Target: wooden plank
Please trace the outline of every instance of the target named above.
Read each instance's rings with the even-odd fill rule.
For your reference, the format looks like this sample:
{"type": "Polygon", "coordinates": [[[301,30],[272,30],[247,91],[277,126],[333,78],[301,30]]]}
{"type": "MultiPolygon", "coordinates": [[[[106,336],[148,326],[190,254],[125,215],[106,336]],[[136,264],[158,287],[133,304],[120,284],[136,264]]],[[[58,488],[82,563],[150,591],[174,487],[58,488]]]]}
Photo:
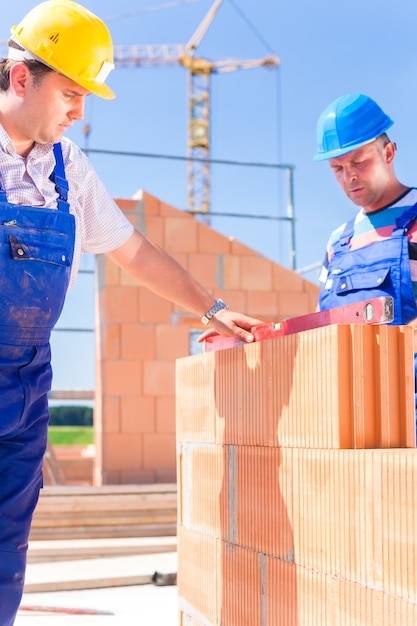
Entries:
{"type": "Polygon", "coordinates": [[[39,502],[38,508],[36,512],[37,515],[46,514],[55,514],[60,511],[76,512],[81,511],[89,511],[99,514],[100,512],[111,511],[123,507],[123,511],[138,510],[136,511],[145,510],[158,510],[168,508],[176,508],[177,504],[176,500],[171,497],[166,499],[160,498],[153,500],[149,500],[145,502],[138,500],[126,498],[127,499],[109,497],[108,499],[76,499],[78,500],[69,499],[66,501],[59,501],[39,502]]]}
{"type": "Polygon", "coordinates": [[[51,400],[95,400],[95,390],[70,390],[51,390],[48,394],[48,398],[51,400]]]}
{"type": "Polygon", "coordinates": [[[91,486],[86,485],[48,486],[44,487],[41,491],[41,497],[45,497],[55,495],[66,496],[71,495],[85,495],[90,496],[94,495],[121,494],[137,494],[160,493],[177,493],[177,483],[155,483],[157,484],[127,485],[113,485],[91,486]]]}
{"type": "Polygon", "coordinates": [[[28,555],[28,563],[34,563],[79,560],[96,558],[127,556],[145,554],[154,554],[162,552],[175,552],[177,548],[177,539],[175,535],[154,537],[112,538],[94,539],[64,540],[30,541],[28,555]]]}
{"type": "MultiPolygon", "coordinates": [[[[129,517],[121,515],[120,516],[114,515],[103,517],[86,516],[86,515],[76,517],[62,516],[57,516],[53,518],[53,525],[55,528],[60,527],[83,526],[96,526],[107,527],[115,525],[124,526],[129,526],[139,524],[155,524],[161,522],[170,522],[176,520],[176,511],[163,512],[159,515],[144,514],[140,516],[135,514],[129,517]]],[[[51,526],[51,519],[41,518],[37,523],[32,525],[32,528],[47,528],[51,526]]]]}
{"type": "Polygon", "coordinates": [[[170,523],[142,524],[131,526],[119,526],[121,525],[103,527],[103,526],[90,527],[86,526],[79,526],[60,528],[53,526],[46,528],[32,528],[29,541],[64,539],[89,539],[112,538],[147,537],[172,536],[176,536],[177,526],[176,522],[170,523]]]}
{"type": "Polygon", "coordinates": [[[30,540],[61,538],[88,538],[148,536],[176,535],[177,513],[177,489],[175,484],[161,484],[159,485],[122,485],[98,487],[80,486],[51,486],[42,490],[33,518],[30,540]]]}

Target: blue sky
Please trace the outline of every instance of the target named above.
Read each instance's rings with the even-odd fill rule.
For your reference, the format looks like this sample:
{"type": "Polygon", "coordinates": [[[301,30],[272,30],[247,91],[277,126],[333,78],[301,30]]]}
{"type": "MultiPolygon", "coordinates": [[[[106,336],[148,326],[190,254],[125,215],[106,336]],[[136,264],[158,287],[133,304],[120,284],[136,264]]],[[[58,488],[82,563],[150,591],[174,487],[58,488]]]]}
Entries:
{"type": "MultiPolygon", "coordinates": [[[[397,144],[396,171],[402,183],[416,185],[417,147],[417,4],[412,0],[352,0],[348,4],[324,0],[224,0],[196,53],[212,61],[228,59],[260,59],[272,52],[280,58],[279,70],[253,69],[211,76],[211,158],[266,163],[287,163],[294,166],[294,206],[297,268],[321,261],[329,232],[352,215],[354,208],[337,186],[326,163],[313,163],[316,121],[322,109],[334,99],[346,93],[366,93],[375,99],[395,122],[389,134],[397,144]]],[[[92,126],[88,146],[93,149],[185,156],[187,151],[187,70],[179,67],[116,69],[107,80],[118,96],[113,102],[91,97],[86,105],[86,122],[92,126]]],[[[186,43],[212,5],[212,0],[86,0],[83,4],[107,22],[115,44],[186,43]]],[[[212,211],[286,216],[286,178],[280,170],[213,164],[211,178],[212,211]]],[[[112,196],[130,198],[140,187],[182,210],[187,208],[187,175],[185,162],[162,159],[113,157],[91,154],[92,161],[112,196]]],[[[211,218],[212,227],[239,240],[289,268],[289,224],[241,218],[211,218]]],[[[82,276],[68,300],[61,325],[92,325],[92,277],[82,276]]],[[[11,27],[36,3],[25,0],[2,7],[0,40],[6,40],[11,27]]],[[[82,122],[68,135],[81,146],[86,146],[82,122]]],[[[56,357],[56,386],[62,387],[68,375],[56,357]]],[[[74,377],[76,386],[90,386],[84,377],[80,384],[74,377]]],[[[315,281],[315,272],[305,276],[315,281]]]]}

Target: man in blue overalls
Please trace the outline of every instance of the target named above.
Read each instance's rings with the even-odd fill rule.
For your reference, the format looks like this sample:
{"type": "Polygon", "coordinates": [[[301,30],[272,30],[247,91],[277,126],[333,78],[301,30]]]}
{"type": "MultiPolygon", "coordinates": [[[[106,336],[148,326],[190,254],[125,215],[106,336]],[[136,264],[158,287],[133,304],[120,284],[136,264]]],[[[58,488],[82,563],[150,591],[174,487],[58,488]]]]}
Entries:
{"type": "Polygon", "coordinates": [[[361,208],[354,218],[334,231],[329,239],[321,277],[322,287],[319,300],[321,310],[356,302],[383,295],[392,296],[394,301],[394,324],[407,324],[417,317],[417,190],[401,183],[395,174],[393,164],[397,146],[388,137],[387,132],[393,123],[374,100],[363,94],[348,94],[332,102],[320,115],[317,125],[317,150],[314,160],[318,161],[327,160],[340,186],[352,202],[361,208]]]}
{"type": "Polygon", "coordinates": [[[67,0],[49,0],[34,7],[11,32],[8,57],[0,61],[0,626],[12,626],[22,596],[30,525],[42,483],[42,464],[47,441],[48,411],[47,394],[51,387],[50,334],[62,310],[67,289],[74,282],[81,253],[107,253],[114,262],[153,291],[200,317],[211,328],[199,338],[215,333],[238,337],[244,341],[254,341],[250,330],[259,320],[229,310],[223,301],[215,298],[168,255],[132,226],[107,192],[88,159],[76,145],[62,135],[66,129],[83,118],[85,97],[92,93],[107,99],[115,97],[105,81],[113,65],[113,49],[110,34],[101,20],[78,3],[67,0]]]}

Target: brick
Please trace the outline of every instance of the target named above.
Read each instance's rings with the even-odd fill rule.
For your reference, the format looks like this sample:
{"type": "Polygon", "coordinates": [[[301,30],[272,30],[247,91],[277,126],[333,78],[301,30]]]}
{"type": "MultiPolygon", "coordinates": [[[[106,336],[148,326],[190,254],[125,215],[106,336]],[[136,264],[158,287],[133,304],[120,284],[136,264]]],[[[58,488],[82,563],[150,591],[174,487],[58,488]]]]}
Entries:
{"type": "Polygon", "coordinates": [[[184,217],[178,216],[178,212],[175,212],[175,216],[165,218],[165,236],[164,238],[167,249],[174,252],[185,252],[188,254],[197,252],[197,223],[194,218],[185,216],[184,217]]]}
{"type": "Polygon", "coordinates": [[[272,291],[272,262],[264,257],[242,256],[240,259],[240,279],[242,288],[249,290],[266,291],[272,291]]]}
{"type": "Polygon", "coordinates": [[[233,237],[229,237],[229,240],[231,248],[231,255],[233,256],[237,255],[238,256],[246,256],[259,257],[259,253],[237,240],[233,237]]]}
{"type": "Polygon", "coordinates": [[[163,217],[173,217],[177,219],[191,220],[195,221],[193,217],[190,216],[185,212],[173,207],[165,202],[161,201],[160,204],[160,212],[163,217]]]}
{"type": "MultiPolygon", "coordinates": [[[[304,291],[304,284],[306,281],[302,278],[301,274],[298,274],[278,264],[273,264],[272,271],[273,289],[278,292],[288,292],[297,291],[299,292],[304,291]]],[[[316,286],[316,292],[319,292],[319,288],[316,286]]]]}
{"type": "Polygon", "coordinates": [[[154,433],[156,429],[155,399],[151,397],[131,396],[122,396],[120,399],[120,411],[121,431],[127,433],[135,434],[150,433],[154,433]]]}
{"type": "Polygon", "coordinates": [[[303,291],[307,293],[314,298],[317,306],[318,303],[319,295],[320,291],[320,287],[316,284],[304,279],[303,278],[302,289],[303,291]]]}
{"type": "Polygon", "coordinates": [[[261,418],[266,412],[267,393],[266,388],[269,380],[261,374],[264,373],[262,355],[264,350],[263,341],[246,346],[239,346],[230,350],[222,350],[215,354],[216,361],[215,374],[215,385],[216,395],[215,399],[217,415],[217,441],[232,444],[252,443],[257,444],[269,440],[270,430],[268,421],[261,418]]]}
{"type": "Polygon", "coordinates": [[[121,344],[121,325],[117,322],[109,322],[99,329],[100,337],[100,358],[105,360],[110,359],[116,359],[120,358],[121,344]]]}
{"type": "Polygon", "coordinates": [[[148,360],[155,358],[156,354],[156,349],[155,326],[152,324],[124,323],[120,325],[120,358],[127,360],[135,359],[148,360]]]}
{"type": "Polygon", "coordinates": [[[244,291],[242,286],[240,266],[240,257],[232,255],[224,258],[223,263],[223,288],[227,290],[239,290],[244,291]]]}
{"type": "MultiPolygon", "coordinates": [[[[120,432],[121,425],[120,398],[117,396],[110,396],[106,395],[103,399],[101,415],[101,423],[100,428],[97,433],[102,436],[105,433],[116,433],[120,432]]],[[[95,413],[94,418],[96,425],[96,415],[95,413]]]]}
{"type": "Polygon", "coordinates": [[[145,287],[139,287],[135,292],[138,304],[138,314],[135,320],[133,320],[144,324],[149,323],[153,324],[164,323],[169,323],[171,318],[171,313],[173,309],[172,303],[158,296],[145,287]]]}
{"type": "Polygon", "coordinates": [[[135,360],[107,361],[103,363],[102,370],[103,390],[106,395],[131,396],[135,396],[141,393],[142,387],[142,376],[143,366],[141,361],[135,360]]]}
{"type": "Polygon", "coordinates": [[[223,235],[204,224],[198,224],[197,234],[198,240],[198,251],[203,254],[207,253],[217,255],[226,255],[230,254],[230,243],[229,238],[223,235]]]}
{"type": "Polygon", "coordinates": [[[414,394],[414,350],[410,349],[413,342],[413,330],[409,327],[402,327],[395,329],[390,326],[379,326],[380,365],[379,374],[379,387],[381,396],[380,415],[381,424],[378,430],[378,447],[415,447],[414,394]]]}
{"type": "Polygon", "coordinates": [[[274,291],[270,291],[248,290],[247,295],[247,309],[250,311],[252,316],[263,320],[266,318],[278,319],[276,313],[278,309],[278,294],[274,291]]]}
{"type": "Polygon", "coordinates": [[[121,210],[126,213],[133,212],[135,212],[134,211],[136,207],[136,201],[131,199],[120,198],[116,198],[115,201],[121,210]]]}
{"type": "Polygon", "coordinates": [[[108,321],[123,322],[132,322],[138,320],[138,310],[137,295],[135,290],[128,287],[109,286],[100,300],[100,316],[108,321]]]}
{"type": "Polygon", "coordinates": [[[146,216],[146,233],[150,240],[154,243],[164,248],[165,247],[164,234],[164,223],[163,219],[159,216],[146,216]]]}
{"type": "Polygon", "coordinates": [[[96,273],[99,279],[98,282],[98,290],[101,297],[104,295],[104,291],[110,286],[118,286],[120,283],[120,275],[122,270],[115,264],[103,255],[98,255],[95,260],[96,266],[96,273]]]}
{"type": "Polygon", "coordinates": [[[286,561],[292,562],[294,557],[294,540],[291,521],[289,517],[287,503],[283,497],[280,487],[280,469],[281,455],[279,449],[247,446],[238,446],[236,452],[236,464],[234,492],[234,497],[236,501],[236,542],[240,545],[252,550],[270,555],[286,561]]]}
{"type": "Polygon", "coordinates": [[[148,434],[142,434],[144,447],[143,452],[143,467],[146,469],[165,469],[175,467],[176,449],[174,439],[168,434],[158,434],[160,433],[148,434]]]}
{"type": "MultiPolygon", "coordinates": [[[[297,566],[277,558],[271,558],[269,555],[265,557],[266,582],[265,587],[265,606],[266,626],[275,626],[279,625],[292,626],[299,626],[300,622],[298,612],[299,596],[297,576],[297,566]]],[[[313,625],[313,622],[307,621],[303,623],[313,625]]],[[[319,622],[323,624],[326,622],[319,622]]]]}
{"type": "Polygon", "coordinates": [[[178,582],[179,608],[184,612],[193,616],[197,615],[208,623],[214,625],[220,625],[221,614],[222,598],[221,551],[221,544],[220,540],[204,534],[190,531],[179,525],[177,534],[178,546],[178,582]]]}
{"type": "Polygon", "coordinates": [[[131,468],[126,470],[121,470],[118,472],[119,476],[119,484],[154,484],[157,482],[157,478],[155,470],[147,470],[136,468],[131,468]]]}
{"type": "Polygon", "coordinates": [[[131,433],[109,434],[103,444],[103,464],[107,471],[113,471],[134,470],[143,466],[143,442],[141,434],[133,437],[131,433]]]}
{"type": "Polygon", "coordinates": [[[217,359],[216,354],[211,353],[178,359],[176,363],[176,410],[178,418],[176,427],[177,437],[179,441],[195,441],[211,443],[216,442],[216,407],[214,389],[214,376],[217,359]]]}
{"type": "Polygon", "coordinates": [[[218,287],[222,288],[223,282],[221,256],[212,254],[193,254],[189,255],[189,266],[191,268],[192,275],[203,285],[210,291],[218,287]]]}
{"type": "Polygon", "coordinates": [[[175,436],[175,426],[176,422],[175,407],[175,395],[162,397],[157,397],[154,399],[156,406],[156,432],[163,433],[171,433],[175,436]]]}
{"type": "Polygon", "coordinates": [[[176,466],[166,468],[159,468],[155,469],[154,474],[154,478],[153,482],[158,483],[176,483],[177,479],[176,466]]]}
{"type": "Polygon", "coordinates": [[[192,485],[198,485],[198,489],[192,489],[190,494],[188,489],[183,493],[183,497],[188,498],[187,502],[183,502],[182,509],[188,513],[182,519],[183,526],[221,539],[229,536],[229,500],[231,495],[228,482],[229,477],[228,470],[228,464],[227,447],[214,444],[197,446],[193,444],[182,446],[181,453],[182,457],[181,466],[183,484],[192,485]]]}
{"type": "Polygon", "coordinates": [[[247,624],[253,626],[262,626],[262,577],[261,568],[262,556],[252,551],[223,541],[222,546],[222,566],[221,570],[222,590],[221,625],[230,626],[247,624]]]}
{"type": "Polygon", "coordinates": [[[307,293],[299,291],[284,291],[280,290],[277,294],[278,305],[277,306],[279,315],[286,317],[293,317],[295,310],[297,315],[305,315],[314,312],[314,307],[312,310],[310,303],[311,301],[307,293]]]}
{"type": "Polygon", "coordinates": [[[175,394],[175,366],[173,362],[169,361],[160,361],[155,360],[151,361],[143,361],[143,391],[144,395],[157,396],[170,396],[175,394]]]}
{"type": "Polygon", "coordinates": [[[145,211],[146,215],[160,215],[161,211],[161,202],[159,199],[143,190],[142,196],[145,207],[145,211]]]}
{"type": "Polygon", "coordinates": [[[169,360],[174,361],[178,358],[189,355],[190,345],[190,335],[188,326],[184,324],[173,325],[171,324],[160,324],[155,328],[156,350],[156,357],[161,360],[169,360]]]}

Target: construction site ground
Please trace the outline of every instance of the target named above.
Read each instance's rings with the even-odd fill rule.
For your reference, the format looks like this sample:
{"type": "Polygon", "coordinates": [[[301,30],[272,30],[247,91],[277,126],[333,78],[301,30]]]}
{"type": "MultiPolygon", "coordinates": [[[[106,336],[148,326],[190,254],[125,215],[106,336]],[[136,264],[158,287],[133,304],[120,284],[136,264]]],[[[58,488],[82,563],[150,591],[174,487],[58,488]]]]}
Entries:
{"type": "Polygon", "coordinates": [[[60,540],[31,542],[29,549],[25,591],[15,626],[139,626],[178,626],[178,598],[176,585],[158,586],[151,583],[154,572],[168,573],[177,572],[176,538],[170,536],[114,539],[60,540]]]}

